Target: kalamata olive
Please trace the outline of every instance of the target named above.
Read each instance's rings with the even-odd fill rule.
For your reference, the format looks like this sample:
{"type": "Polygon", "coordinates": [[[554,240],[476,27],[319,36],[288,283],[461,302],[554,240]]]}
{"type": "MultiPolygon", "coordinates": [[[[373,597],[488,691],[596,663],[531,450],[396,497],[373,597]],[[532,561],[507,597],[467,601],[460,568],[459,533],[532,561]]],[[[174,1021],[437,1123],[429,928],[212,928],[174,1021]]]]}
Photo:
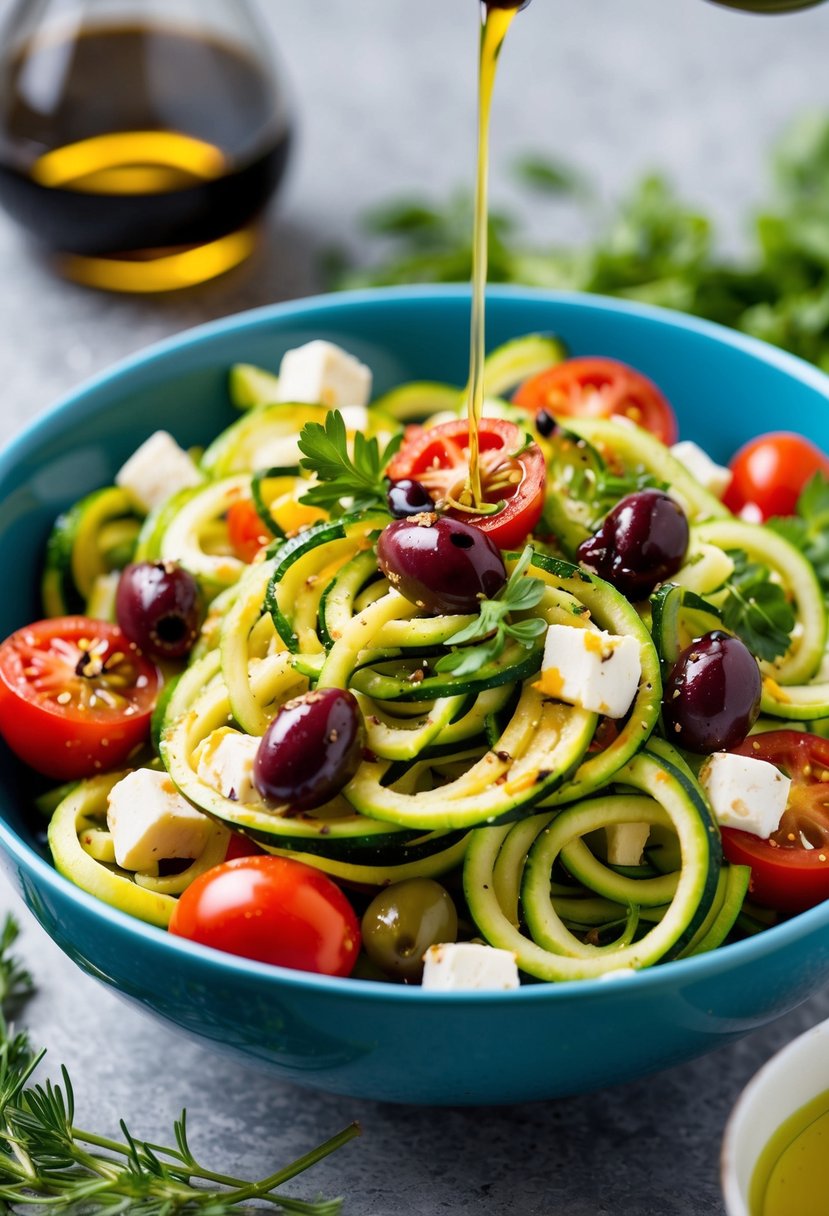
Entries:
{"type": "Polygon", "coordinates": [[[423,955],[430,945],[456,941],[458,926],[457,912],[449,893],[439,883],[427,878],[415,878],[393,884],[379,892],[368,906],[362,918],[363,945],[372,962],[389,976],[409,981],[419,981],[423,970],[423,955]]]}
{"type": "Polygon", "coordinates": [[[377,549],[379,566],[393,587],[412,603],[432,614],[463,614],[477,611],[481,597],[492,598],[503,588],[508,577],[499,549],[485,533],[471,525],[429,512],[393,522],[384,529],[379,538],[377,549]]]}
{"type": "Polygon", "coordinates": [[[648,597],[656,586],[676,573],[684,562],[689,540],[689,527],[684,511],[674,499],[659,490],[647,489],[632,493],[621,499],[606,517],[598,531],[579,545],[577,554],[579,561],[607,581],[628,598],[636,600],[648,597]]]}
{"type": "Polygon", "coordinates": [[[557,426],[554,416],[546,409],[540,409],[535,416],[535,426],[539,435],[544,438],[550,438],[554,433],[557,426]]]}
{"type": "Polygon", "coordinates": [[[124,569],[118,582],[115,605],[117,621],[126,637],[148,655],[156,659],[178,659],[188,654],[196,641],[202,616],[202,599],[199,587],[194,577],[182,567],[171,561],[133,563],[124,569]]]}
{"type": "Polygon", "coordinates": [[[387,501],[389,509],[396,518],[404,518],[427,511],[432,511],[434,504],[433,500],[425,486],[413,479],[406,478],[391,482],[387,495],[387,501]]]}
{"type": "Polygon", "coordinates": [[[260,794],[268,801],[290,805],[293,810],[304,811],[318,807],[333,798],[354,776],[362,758],[365,730],[359,705],[351,692],[336,688],[328,688],[310,692],[285,704],[270,723],[260,743],[254,760],[253,781],[260,794]]]}
{"type": "Polygon", "coordinates": [[[720,631],[712,631],[694,642],[682,652],[671,670],[664,692],[663,717],[668,737],[681,747],[696,753],[705,753],[732,748],[745,739],[759,714],[762,686],[761,676],[756,659],[740,639],[720,631]]]}

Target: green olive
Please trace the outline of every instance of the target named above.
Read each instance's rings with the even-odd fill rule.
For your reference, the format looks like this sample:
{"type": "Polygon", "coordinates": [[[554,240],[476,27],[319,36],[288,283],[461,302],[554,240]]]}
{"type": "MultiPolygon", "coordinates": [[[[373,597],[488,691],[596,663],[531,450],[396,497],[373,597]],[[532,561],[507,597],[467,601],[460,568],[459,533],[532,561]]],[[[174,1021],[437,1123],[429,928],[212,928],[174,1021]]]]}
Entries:
{"type": "Polygon", "coordinates": [[[380,891],[367,908],[362,919],[362,932],[364,948],[370,959],[389,976],[407,981],[418,981],[423,973],[423,954],[433,944],[456,941],[458,928],[457,912],[451,897],[439,883],[427,878],[414,878],[394,884],[380,891]]]}

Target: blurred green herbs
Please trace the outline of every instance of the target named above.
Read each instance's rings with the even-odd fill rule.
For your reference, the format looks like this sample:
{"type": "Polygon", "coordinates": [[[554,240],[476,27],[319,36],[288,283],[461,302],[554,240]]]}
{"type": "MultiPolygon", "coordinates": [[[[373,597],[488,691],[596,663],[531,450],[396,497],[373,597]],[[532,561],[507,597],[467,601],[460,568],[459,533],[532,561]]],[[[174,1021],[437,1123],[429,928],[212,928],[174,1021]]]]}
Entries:
{"type": "MultiPolygon", "coordinates": [[[[829,371],[829,115],[807,115],[795,122],[772,155],[772,197],[752,220],[750,245],[742,260],[728,260],[719,252],[713,221],[681,200],[664,177],[652,174],[641,179],[610,216],[601,215],[594,188],[580,173],[545,156],[524,157],[515,167],[516,184],[548,205],[570,203],[595,218],[595,236],[582,247],[533,247],[516,216],[497,210],[490,215],[490,281],[609,294],[678,309],[720,322],[785,348],[829,371]]],[[[381,260],[371,267],[355,269],[341,252],[328,258],[327,269],[331,287],[467,281],[471,274],[472,209],[469,194],[459,193],[438,204],[422,199],[398,200],[375,209],[365,216],[365,230],[383,244],[381,260]]]]}

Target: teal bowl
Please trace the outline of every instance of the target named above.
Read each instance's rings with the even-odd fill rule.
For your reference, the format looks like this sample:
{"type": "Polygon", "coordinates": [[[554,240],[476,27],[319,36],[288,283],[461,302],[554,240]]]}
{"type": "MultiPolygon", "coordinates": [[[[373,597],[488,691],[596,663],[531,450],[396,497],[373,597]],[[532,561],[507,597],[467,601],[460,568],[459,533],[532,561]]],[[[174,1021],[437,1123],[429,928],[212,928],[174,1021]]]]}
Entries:
{"type": "MultiPolygon", "coordinates": [[[[829,980],[829,902],[749,940],[700,956],[608,981],[535,985],[504,993],[441,993],[364,981],[332,979],[256,964],[190,944],[108,907],[71,885],[52,869],[43,846],[43,826],[29,806],[26,775],[5,751],[0,757],[0,858],[17,890],[42,927],[79,966],[133,1002],[198,1039],[301,1084],[355,1096],[408,1103],[487,1104],[550,1098],[624,1082],[717,1048],[792,1009],[829,980]]],[[[228,365],[240,360],[276,368],[284,350],[320,335],[343,345],[373,367],[379,391],[410,379],[466,380],[469,318],[468,290],[425,288],[347,294],[270,307],[208,325],[155,346],[87,384],[31,425],[0,453],[0,568],[7,574],[0,604],[0,637],[39,615],[36,592],[44,541],[56,514],[85,492],[110,481],[117,468],[152,430],[165,426],[185,445],[202,444],[232,419],[226,388],[228,365]]],[[[797,360],[745,337],[682,315],[596,298],[497,288],[490,292],[487,325],[490,347],[527,332],[555,331],[576,354],[602,354],[626,360],[659,382],[678,412],[682,431],[724,462],[741,442],[766,429],[797,428],[829,450],[829,379],[797,360]]]]}

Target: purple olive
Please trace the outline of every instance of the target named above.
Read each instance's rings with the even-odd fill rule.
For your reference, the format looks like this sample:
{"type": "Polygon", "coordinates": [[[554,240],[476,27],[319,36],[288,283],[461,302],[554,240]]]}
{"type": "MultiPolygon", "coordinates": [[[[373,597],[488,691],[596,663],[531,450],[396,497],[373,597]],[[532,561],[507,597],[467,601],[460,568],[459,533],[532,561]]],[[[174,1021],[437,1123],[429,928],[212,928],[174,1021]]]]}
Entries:
{"type": "Polygon", "coordinates": [[[178,659],[187,655],[196,641],[202,617],[202,596],[195,577],[173,561],[132,563],[123,570],[118,583],[115,606],[118,624],[126,637],[150,657],[157,659],[178,659]]]}
{"type": "Polygon", "coordinates": [[[285,704],[270,723],[259,745],[253,767],[253,781],[258,791],[266,801],[290,805],[293,810],[306,811],[321,806],[339,793],[355,774],[362,758],[365,730],[358,703],[351,692],[335,687],[310,692],[285,704]]]}
{"type": "Polygon", "coordinates": [[[762,689],[762,680],[756,659],[740,639],[720,631],[713,631],[694,642],[680,654],[669,675],[664,692],[663,717],[668,737],[679,746],[695,753],[708,753],[735,747],[745,739],[759,714],[762,689]]]}
{"type": "Polygon", "coordinates": [[[425,486],[413,479],[406,478],[391,482],[387,495],[387,501],[389,509],[395,518],[404,518],[427,511],[432,511],[434,506],[433,500],[425,486]]]}
{"type": "Polygon", "coordinates": [[[539,435],[544,438],[549,438],[554,434],[557,428],[557,424],[553,414],[546,409],[542,408],[535,414],[535,426],[539,435]]]}
{"type": "Polygon", "coordinates": [[[418,607],[435,615],[472,613],[478,610],[481,598],[493,598],[507,582],[506,570],[499,550],[492,540],[479,529],[457,520],[439,516],[430,512],[391,523],[381,533],[377,547],[379,567],[393,588],[418,607]]]}
{"type": "Polygon", "coordinates": [[[647,598],[658,584],[668,579],[679,570],[685,559],[689,541],[688,521],[682,509],[674,499],[659,490],[649,489],[629,494],[620,500],[606,517],[598,531],[579,545],[577,556],[581,563],[607,581],[628,598],[635,600],[647,598]]]}

